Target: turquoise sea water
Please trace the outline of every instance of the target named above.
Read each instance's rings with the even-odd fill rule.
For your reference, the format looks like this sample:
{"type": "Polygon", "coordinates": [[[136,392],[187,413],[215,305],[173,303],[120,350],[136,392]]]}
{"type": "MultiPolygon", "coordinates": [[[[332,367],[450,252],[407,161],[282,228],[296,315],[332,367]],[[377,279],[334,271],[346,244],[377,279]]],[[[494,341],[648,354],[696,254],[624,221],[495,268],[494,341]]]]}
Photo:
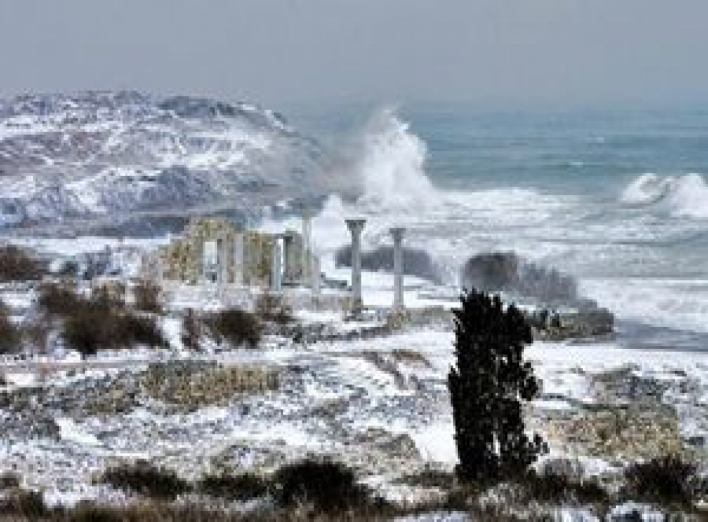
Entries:
{"type": "Polygon", "coordinates": [[[365,122],[372,111],[358,106],[291,111],[291,121],[333,148],[357,135],[379,134],[365,142],[376,149],[360,167],[382,206],[361,207],[386,222],[403,221],[412,231],[410,240],[455,265],[476,252],[492,250],[513,250],[533,261],[555,266],[578,278],[582,292],[617,313],[625,345],[708,349],[708,110],[486,111],[464,107],[400,107],[388,116],[395,119],[394,125],[373,128],[365,122]],[[417,181],[425,176],[435,188],[430,208],[422,204],[419,188],[408,209],[400,200],[389,206],[380,192],[405,193],[409,184],[425,187],[417,181]]]}

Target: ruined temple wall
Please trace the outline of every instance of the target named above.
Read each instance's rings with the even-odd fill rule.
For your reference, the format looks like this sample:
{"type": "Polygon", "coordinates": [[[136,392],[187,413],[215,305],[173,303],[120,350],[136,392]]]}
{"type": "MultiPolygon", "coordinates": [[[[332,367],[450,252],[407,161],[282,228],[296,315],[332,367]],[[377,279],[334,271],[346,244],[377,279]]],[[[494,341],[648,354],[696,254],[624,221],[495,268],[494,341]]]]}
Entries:
{"type": "Polygon", "coordinates": [[[195,250],[195,246],[191,241],[184,239],[177,239],[168,245],[160,248],[158,252],[159,262],[161,266],[162,278],[168,280],[175,280],[196,283],[198,272],[195,262],[196,255],[195,250]]]}
{"type": "Polygon", "coordinates": [[[223,284],[231,284],[266,287],[270,284],[275,236],[255,231],[241,231],[225,219],[198,219],[190,222],[182,238],[174,240],[171,244],[161,249],[159,253],[163,276],[167,280],[180,281],[194,285],[204,282],[204,246],[207,241],[217,242],[218,269],[218,281],[223,284]],[[242,249],[243,261],[237,259],[237,251],[242,249]]]}
{"type": "Polygon", "coordinates": [[[267,287],[271,282],[273,255],[275,240],[273,235],[250,231],[244,233],[244,262],[243,266],[244,280],[245,285],[267,287]]]}
{"type": "Polygon", "coordinates": [[[284,282],[287,284],[295,284],[303,281],[304,272],[302,264],[304,244],[302,236],[295,231],[289,230],[284,234],[285,251],[284,268],[284,282]]]}

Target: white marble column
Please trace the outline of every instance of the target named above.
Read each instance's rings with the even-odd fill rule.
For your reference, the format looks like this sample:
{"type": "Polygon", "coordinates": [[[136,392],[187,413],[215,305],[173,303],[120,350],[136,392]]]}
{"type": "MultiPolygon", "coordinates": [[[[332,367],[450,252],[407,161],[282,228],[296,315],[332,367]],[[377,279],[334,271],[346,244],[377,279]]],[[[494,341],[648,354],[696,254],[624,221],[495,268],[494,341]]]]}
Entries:
{"type": "Polygon", "coordinates": [[[271,289],[273,292],[280,292],[282,289],[282,278],[283,274],[282,269],[282,261],[281,238],[277,234],[274,238],[272,257],[271,289]]]}
{"type": "Polygon", "coordinates": [[[229,263],[228,240],[227,235],[221,235],[217,240],[217,257],[218,269],[217,281],[220,286],[224,286],[228,284],[229,280],[229,263]]]}
{"type": "Polygon", "coordinates": [[[313,270],[312,261],[312,219],[308,210],[304,210],[302,218],[302,240],[301,263],[302,283],[304,287],[310,279],[313,270]]]}
{"type": "Polygon", "coordinates": [[[353,306],[355,310],[360,310],[363,306],[362,291],[361,268],[361,236],[365,223],[365,219],[347,219],[346,223],[351,235],[352,244],[351,251],[351,259],[352,275],[351,279],[353,306]]]}
{"type": "Polygon", "coordinates": [[[285,231],[281,236],[283,244],[282,277],[286,283],[292,285],[295,281],[294,267],[295,263],[293,257],[295,249],[295,237],[291,231],[285,231]]]}
{"type": "Polygon", "coordinates": [[[233,271],[234,277],[233,284],[240,287],[244,285],[245,279],[244,236],[242,233],[238,233],[234,236],[233,253],[233,271]]]}
{"type": "Polygon", "coordinates": [[[311,282],[311,289],[315,295],[319,295],[321,291],[321,271],[320,260],[318,256],[311,256],[312,263],[311,282]]]}
{"type": "Polygon", "coordinates": [[[404,260],[403,249],[403,240],[405,229],[400,227],[390,228],[390,232],[393,238],[394,243],[393,256],[394,278],[394,295],[393,310],[402,310],[404,307],[404,287],[403,283],[404,273],[403,258],[404,260]]]}

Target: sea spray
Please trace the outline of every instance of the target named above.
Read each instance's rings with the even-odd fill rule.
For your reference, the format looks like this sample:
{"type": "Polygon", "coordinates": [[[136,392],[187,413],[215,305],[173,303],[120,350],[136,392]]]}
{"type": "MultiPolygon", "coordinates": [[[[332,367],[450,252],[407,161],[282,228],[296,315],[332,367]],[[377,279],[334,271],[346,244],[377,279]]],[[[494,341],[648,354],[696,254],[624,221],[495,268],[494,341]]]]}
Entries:
{"type": "Polygon", "coordinates": [[[620,198],[621,202],[628,205],[638,207],[650,207],[656,211],[665,213],[675,217],[702,219],[708,219],[708,185],[701,174],[692,173],[676,176],[661,176],[651,173],[646,173],[633,180],[623,191],[620,198]]]}
{"type": "Polygon", "coordinates": [[[415,205],[425,204],[435,198],[435,190],[424,169],[427,152],[426,143],[410,131],[409,125],[401,120],[392,109],[383,109],[376,112],[367,125],[361,138],[362,155],[357,166],[358,173],[362,181],[363,192],[359,202],[363,207],[411,208],[415,205]]]}

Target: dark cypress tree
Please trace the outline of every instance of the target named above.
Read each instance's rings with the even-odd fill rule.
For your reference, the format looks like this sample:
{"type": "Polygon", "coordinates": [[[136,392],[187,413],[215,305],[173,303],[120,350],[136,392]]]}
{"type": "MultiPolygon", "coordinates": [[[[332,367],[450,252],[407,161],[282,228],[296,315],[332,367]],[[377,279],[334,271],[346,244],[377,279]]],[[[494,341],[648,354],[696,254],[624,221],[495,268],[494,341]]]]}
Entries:
{"type": "Polygon", "coordinates": [[[473,290],[461,295],[461,308],[455,310],[455,347],[456,365],[451,368],[448,378],[448,385],[451,397],[459,462],[456,472],[463,481],[481,482],[494,481],[522,473],[547,448],[537,434],[531,439],[526,435],[522,412],[522,401],[532,400],[540,391],[530,363],[523,361],[523,350],[532,340],[531,330],[522,313],[513,305],[505,308],[498,296],[492,296],[473,290]]]}

